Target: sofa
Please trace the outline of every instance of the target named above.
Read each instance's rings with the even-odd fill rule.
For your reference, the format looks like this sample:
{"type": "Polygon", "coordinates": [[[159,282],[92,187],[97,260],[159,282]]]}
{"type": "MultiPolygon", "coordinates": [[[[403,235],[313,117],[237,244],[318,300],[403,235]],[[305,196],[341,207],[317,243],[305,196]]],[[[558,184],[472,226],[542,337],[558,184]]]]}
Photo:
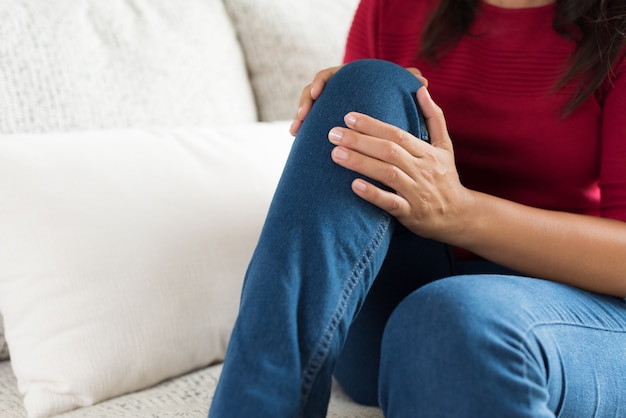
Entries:
{"type": "MultiPolygon", "coordinates": [[[[287,130],[301,91],[319,69],[340,63],[344,42],[357,0],[4,0],[0,1],[0,417],[203,417],[207,414],[237,311],[243,275],[258,237],[274,189],[293,140],[287,130]]],[[[329,417],[382,417],[379,409],[355,404],[335,382],[328,413],[329,417]]]]}

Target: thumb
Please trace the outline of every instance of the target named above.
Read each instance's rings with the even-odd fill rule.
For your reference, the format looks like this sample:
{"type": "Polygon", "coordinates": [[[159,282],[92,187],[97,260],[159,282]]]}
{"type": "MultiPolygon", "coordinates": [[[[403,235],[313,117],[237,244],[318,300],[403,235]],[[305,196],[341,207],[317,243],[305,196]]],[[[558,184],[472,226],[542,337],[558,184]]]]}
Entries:
{"type": "Polygon", "coordinates": [[[417,92],[417,100],[423,115],[425,119],[432,145],[439,148],[443,148],[452,151],[452,143],[448,133],[446,123],[442,109],[433,101],[426,87],[420,87],[417,92]]]}

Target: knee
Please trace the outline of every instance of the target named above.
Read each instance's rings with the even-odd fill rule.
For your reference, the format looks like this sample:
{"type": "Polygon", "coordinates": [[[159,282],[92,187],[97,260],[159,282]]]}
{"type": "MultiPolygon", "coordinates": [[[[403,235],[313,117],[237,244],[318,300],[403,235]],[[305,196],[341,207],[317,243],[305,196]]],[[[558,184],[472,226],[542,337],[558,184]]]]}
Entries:
{"type": "Polygon", "coordinates": [[[428,135],[424,120],[417,104],[416,95],[417,91],[422,85],[418,79],[406,69],[391,62],[373,59],[364,59],[345,64],[329,81],[320,97],[316,102],[316,112],[331,112],[340,111],[342,119],[344,114],[351,111],[363,113],[406,130],[423,139],[428,140],[428,135]]]}
{"type": "MultiPolygon", "coordinates": [[[[524,344],[528,328],[533,321],[531,312],[526,312],[523,299],[531,296],[524,293],[524,281],[529,279],[504,276],[459,276],[443,279],[422,287],[408,297],[395,309],[388,322],[383,337],[379,385],[381,389],[380,401],[384,408],[397,403],[397,398],[410,399],[415,408],[423,408],[435,399],[442,399],[448,396],[474,398],[464,406],[472,409],[484,401],[471,394],[478,390],[482,393],[497,393],[502,386],[510,385],[510,376],[524,376],[529,370],[507,370],[508,365],[528,365],[527,358],[529,354],[524,344]]],[[[537,367],[536,378],[542,381],[541,372],[537,367]]]]}
{"type": "MultiPolygon", "coordinates": [[[[484,355],[484,339],[496,329],[502,329],[501,321],[505,310],[500,301],[489,301],[490,290],[482,290],[482,283],[471,276],[460,276],[440,280],[424,286],[403,300],[394,311],[386,326],[383,338],[383,355],[391,354],[384,359],[383,367],[398,367],[393,363],[406,360],[392,354],[404,351],[410,351],[411,360],[433,363],[433,359],[442,359],[441,364],[431,371],[437,375],[442,372],[441,366],[452,365],[449,359],[458,359],[463,356],[463,362],[469,365],[473,356],[480,357],[484,355]]],[[[427,371],[426,367],[421,367],[422,372],[427,371]]]]}
{"type": "Polygon", "coordinates": [[[416,91],[422,84],[414,75],[404,68],[392,62],[378,59],[361,59],[345,64],[331,79],[332,83],[347,83],[361,90],[365,90],[382,87],[387,88],[391,85],[395,85],[402,88],[407,87],[416,91]]]}
{"type": "MultiPolygon", "coordinates": [[[[403,346],[418,347],[418,354],[424,358],[432,359],[448,357],[462,360],[466,366],[481,367],[491,353],[502,355],[506,350],[516,351],[526,338],[529,329],[536,322],[533,310],[532,292],[527,291],[525,284],[530,279],[510,276],[481,275],[451,277],[434,282],[419,289],[404,300],[395,310],[389,320],[383,337],[384,345],[383,349],[393,350],[403,346]]],[[[451,364],[448,360],[443,363],[451,364]]]]}
{"type": "MultiPolygon", "coordinates": [[[[477,276],[452,277],[433,282],[419,289],[400,303],[391,316],[385,331],[385,338],[393,340],[402,336],[406,338],[418,338],[421,346],[425,341],[435,341],[440,338],[453,339],[466,339],[473,341],[480,338],[491,328],[516,327],[517,318],[511,307],[513,301],[503,296],[503,292],[496,290],[507,280],[505,276],[477,276]]],[[[508,283],[507,287],[511,287],[514,283],[508,283]]]]}
{"type": "Polygon", "coordinates": [[[422,85],[418,79],[406,69],[392,62],[374,59],[364,59],[351,62],[342,67],[329,81],[324,91],[328,93],[336,90],[342,95],[349,98],[354,105],[364,104],[382,103],[393,100],[394,107],[408,99],[410,104],[415,105],[415,94],[422,85]]]}

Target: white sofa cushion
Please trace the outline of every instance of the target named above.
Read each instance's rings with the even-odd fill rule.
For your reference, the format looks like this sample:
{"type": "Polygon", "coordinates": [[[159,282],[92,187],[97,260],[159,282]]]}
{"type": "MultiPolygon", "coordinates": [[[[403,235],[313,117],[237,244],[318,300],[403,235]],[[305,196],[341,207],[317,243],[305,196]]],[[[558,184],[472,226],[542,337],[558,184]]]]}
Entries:
{"type": "Polygon", "coordinates": [[[0,7],[0,133],[64,131],[105,128],[204,125],[215,122],[250,122],[256,119],[256,109],[242,53],[222,0],[185,0],[184,4],[170,0],[2,0],[0,7]]]}
{"type": "Polygon", "coordinates": [[[298,100],[304,86],[312,80],[317,71],[332,66],[341,64],[347,35],[358,0],[224,0],[227,9],[235,25],[239,38],[244,50],[252,84],[255,93],[260,120],[268,121],[292,118],[297,110],[298,100]]]}
{"type": "Polygon", "coordinates": [[[0,136],[0,293],[0,311],[4,315],[6,337],[11,353],[11,362],[30,417],[48,416],[153,385],[162,380],[222,360],[237,310],[241,283],[292,140],[284,123],[215,128],[133,130],[0,136]]]}

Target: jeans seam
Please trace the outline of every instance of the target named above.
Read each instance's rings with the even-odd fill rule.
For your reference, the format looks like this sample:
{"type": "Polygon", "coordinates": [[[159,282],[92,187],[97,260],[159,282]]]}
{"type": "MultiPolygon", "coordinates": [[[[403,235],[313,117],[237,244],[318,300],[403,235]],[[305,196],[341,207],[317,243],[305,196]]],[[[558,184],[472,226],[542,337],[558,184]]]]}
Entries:
{"type": "MultiPolygon", "coordinates": [[[[626,333],[626,328],[620,330],[618,329],[610,329],[606,327],[586,325],[574,322],[566,321],[545,321],[547,322],[535,323],[528,327],[524,333],[525,337],[525,342],[523,342],[524,351],[528,351],[528,347],[527,342],[529,338],[529,335],[533,333],[535,329],[547,326],[562,326],[587,329],[615,333],[626,333]]],[[[529,364],[528,355],[523,356],[524,367],[523,368],[524,377],[528,382],[528,372],[529,364]]],[[[555,411],[555,417],[560,416],[560,410],[555,411]]],[[[529,400],[531,397],[531,393],[526,394],[529,400]]]]}
{"type": "Polygon", "coordinates": [[[306,366],[303,370],[302,383],[302,392],[301,413],[303,412],[308,401],[315,380],[321,368],[329,353],[333,338],[338,325],[345,314],[349,300],[361,279],[364,272],[383,241],[383,238],[389,229],[390,221],[390,216],[383,216],[377,226],[372,239],[363,251],[357,260],[343,288],[334,311],[328,322],[324,331],[306,366]]]}
{"type": "Polygon", "coordinates": [[[622,333],[626,333],[626,327],[622,329],[612,329],[607,327],[599,326],[587,325],[569,321],[547,321],[545,322],[538,323],[530,325],[524,333],[527,336],[534,331],[535,327],[536,328],[547,326],[558,325],[571,327],[582,328],[593,330],[609,332],[622,333]]]}

